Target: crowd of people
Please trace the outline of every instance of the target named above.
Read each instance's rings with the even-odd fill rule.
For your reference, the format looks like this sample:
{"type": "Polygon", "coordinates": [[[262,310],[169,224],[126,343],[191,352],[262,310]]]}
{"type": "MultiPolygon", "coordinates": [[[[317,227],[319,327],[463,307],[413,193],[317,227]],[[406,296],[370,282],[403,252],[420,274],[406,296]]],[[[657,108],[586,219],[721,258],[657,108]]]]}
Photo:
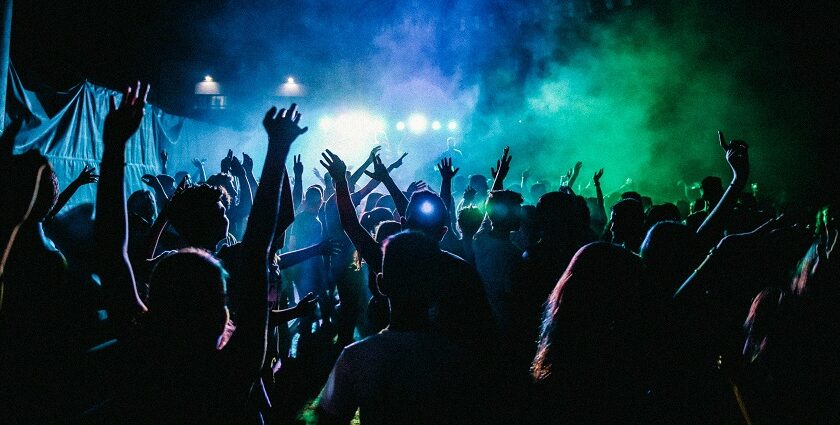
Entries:
{"type": "Polygon", "coordinates": [[[729,184],[714,176],[703,179],[699,198],[666,202],[623,189],[605,194],[600,184],[604,168],[592,173],[593,197],[583,197],[573,190],[584,166],[577,162],[555,188],[543,180],[532,184],[527,171],[511,183],[512,156],[506,147],[488,175],[458,176],[464,156],[452,144],[436,166],[441,182],[439,190],[417,180],[405,189],[394,182],[405,155],[388,165],[374,148],[364,163],[352,168],[331,150],[323,151],[318,182],[305,188],[304,167],[299,155],[285,168],[297,137],[307,137],[296,105],[266,112],[267,153],[258,179],[251,156],[228,153],[217,170],[195,158],[195,170],[142,176],[148,189],[125,195],[125,148],[143,119],[149,87],[137,83],[111,102],[102,133],[104,150],[98,168],[88,167],[62,192],[49,161],[36,151],[12,155],[19,122],[9,124],[2,136],[2,261],[0,265],[0,423],[349,423],[360,418],[362,424],[725,423],[840,423],[840,358],[832,343],[839,330],[836,203],[814,209],[778,206],[747,191],[750,167],[748,144],[719,135],[721,157],[732,169],[729,184]],[[78,187],[97,183],[96,202],[61,211],[78,187]]]}

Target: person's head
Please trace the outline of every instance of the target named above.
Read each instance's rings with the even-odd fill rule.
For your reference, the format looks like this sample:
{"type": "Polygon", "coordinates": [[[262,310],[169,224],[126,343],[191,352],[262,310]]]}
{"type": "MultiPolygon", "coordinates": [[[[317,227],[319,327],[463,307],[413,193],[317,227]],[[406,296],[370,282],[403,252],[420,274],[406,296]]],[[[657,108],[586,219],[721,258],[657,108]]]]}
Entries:
{"type": "Polygon", "coordinates": [[[652,286],[649,289],[653,294],[657,302],[671,298],[696,265],[699,255],[695,239],[695,232],[687,226],[675,221],[660,221],[652,226],[648,232],[640,248],[640,255],[644,262],[648,279],[652,286]]]}
{"type": "Polygon", "coordinates": [[[630,251],[616,245],[602,242],[596,242],[583,246],[574,256],[551,293],[546,304],[537,354],[532,365],[532,374],[537,379],[546,379],[552,372],[565,369],[567,365],[587,365],[595,367],[611,364],[611,360],[628,361],[633,357],[629,351],[635,347],[634,340],[640,337],[641,307],[638,290],[641,282],[642,263],[640,259],[630,251]]]}
{"type": "Polygon", "coordinates": [[[522,194],[507,190],[501,190],[499,191],[491,191],[488,196],[486,210],[494,230],[505,232],[511,232],[518,229],[521,219],[521,205],[523,201],[522,194]]]}
{"type": "Polygon", "coordinates": [[[478,207],[470,206],[461,209],[458,213],[457,224],[462,234],[472,235],[476,233],[480,227],[484,217],[484,215],[478,207]]]}
{"type": "Polygon", "coordinates": [[[621,244],[625,244],[632,250],[638,250],[643,234],[645,216],[641,203],[633,199],[628,198],[620,201],[613,206],[611,212],[611,223],[610,228],[613,238],[613,242],[621,244]]]}
{"type": "Polygon", "coordinates": [[[628,191],[621,194],[621,199],[632,199],[638,201],[642,205],[643,201],[642,197],[638,192],[632,191],[628,191]]]}
{"type": "Polygon", "coordinates": [[[535,212],[537,228],[544,240],[558,241],[568,239],[579,239],[582,232],[588,230],[589,222],[589,212],[585,202],[582,197],[563,192],[549,192],[542,196],[537,203],[535,212]]]}
{"type": "Polygon", "coordinates": [[[139,190],[132,193],[127,200],[127,210],[129,214],[135,214],[150,223],[153,221],[156,211],[156,202],[152,193],[147,190],[139,190]]]}
{"type": "Polygon", "coordinates": [[[641,196],[641,201],[643,208],[643,209],[646,213],[652,206],[653,205],[652,198],[648,196],[641,196]]]}
{"type": "Polygon", "coordinates": [[[657,223],[665,221],[680,221],[681,217],[680,212],[676,205],[668,203],[656,205],[647,210],[645,222],[645,232],[657,223]]]}
{"type": "Polygon", "coordinates": [[[234,184],[234,179],[230,174],[224,173],[219,173],[209,176],[206,180],[206,184],[211,186],[215,186],[224,188],[227,194],[231,197],[231,201],[234,202],[238,194],[234,184]]]}
{"type": "Polygon", "coordinates": [[[409,201],[406,211],[405,217],[401,218],[403,230],[412,230],[420,232],[435,240],[440,241],[448,230],[446,225],[448,221],[448,211],[442,199],[437,195],[427,190],[422,190],[414,193],[409,201]]]}
{"type": "Polygon", "coordinates": [[[454,149],[456,145],[456,141],[455,138],[451,137],[449,137],[446,139],[447,149],[454,149]]]}
{"type": "Polygon", "coordinates": [[[424,315],[440,291],[438,281],[443,273],[436,271],[440,264],[441,253],[437,241],[420,232],[410,231],[404,231],[390,237],[384,242],[382,272],[377,278],[377,284],[380,291],[390,299],[392,310],[392,318],[403,314],[424,315]]]}
{"type": "Polygon", "coordinates": [[[171,176],[165,174],[161,174],[157,176],[157,177],[167,196],[167,197],[171,197],[174,193],[177,188],[177,184],[175,179],[171,176]]]}
{"type": "Polygon", "coordinates": [[[676,202],[676,205],[679,211],[680,215],[680,219],[684,219],[685,218],[691,213],[690,204],[688,201],[681,199],[676,202]]]}
{"type": "Polygon", "coordinates": [[[389,209],[379,207],[363,214],[360,220],[360,224],[370,233],[373,233],[377,226],[384,221],[393,219],[393,214],[389,209]]]}
{"type": "Polygon", "coordinates": [[[385,208],[393,212],[397,209],[393,199],[390,195],[382,195],[376,203],[376,208],[385,208]]]}
{"type": "Polygon", "coordinates": [[[381,193],[375,192],[371,192],[367,197],[365,202],[364,211],[370,211],[375,208],[378,201],[383,195],[381,193]]]}
{"type": "Polygon", "coordinates": [[[192,179],[191,178],[190,174],[186,171],[179,171],[175,173],[174,178],[176,186],[181,183],[181,182],[184,178],[185,177],[189,177],[190,181],[192,179]]]}
{"type": "Polygon", "coordinates": [[[473,188],[477,192],[476,197],[483,199],[486,195],[489,189],[487,183],[487,179],[484,175],[476,174],[470,176],[469,181],[469,186],[473,188]]]}
{"type": "Polygon", "coordinates": [[[377,243],[381,244],[390,237],[397,234],[402,230],[399,222],[392,220],[388,220],[380,223],[377,225],[375,233],[375,239],[377,243]]]}
{"type": "Polygon", "coordinates": [[[323,192],[320,186],[314,185],[307,188],[307,189],[304,195],[303,202],[304,210],[312,212],[317,212],[320,208],[323,202],[323,192]]]}
{"type": "Polygon", "coordinates": [[[228,313],[225,300],[226,294],[226,272],[218,260],[205,251],[193,248],[186,248],[165,257],[156,264],[150,278],[148,299],[146,303],[148,308],[147,318],[152,330],[169,343],[174,343],[173,350],[186,350],[198,352],[210,352],[218,349],[228,320],[228,313]]]}
{"type": "Polygon", "coordinates": [[[55,205],[59,192],[58,181],[52,167],[46,158],[34,149],[21,155],[14,155],[9,162],[8,174],[2,176],[3,185],[2,185],[4,208],[3,214],[9,218],[3,225],[13,225],[21,221],[29,209],[28,223],[42,222],[55,205]]]}
{"type": "Polygon", "coordinates": [[[174,229],[192,246],[214,249],[217,243],[227,236],[229,226],[229,222],[226,216],[226,208],[222,202],[224,194],[223,189],[205,184],[188,187],[171,198],[169,206],[169,219],[174,229]]]}
{"type": "Polygon", "coordinates": [[[723,194],[723,187],[721,179],[719,177],[711,176],[706,176],[701,182],[702,199],[704,199],[709,206],[712,207],[720,200],[723,194]]]}
{"type": "Polygon", "coordinates": [[[530,187],[530,195],[532,200],[538,200],[547,193],[547,186],[543,183],[536,183],[530,187]]]}

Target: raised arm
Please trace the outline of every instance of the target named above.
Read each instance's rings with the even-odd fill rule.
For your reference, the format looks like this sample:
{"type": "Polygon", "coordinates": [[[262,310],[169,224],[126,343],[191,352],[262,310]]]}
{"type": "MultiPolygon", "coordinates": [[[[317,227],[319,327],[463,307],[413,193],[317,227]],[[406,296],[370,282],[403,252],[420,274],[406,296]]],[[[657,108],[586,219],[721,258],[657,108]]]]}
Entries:
{"type": "Polygon", "coordinates": [[[198,184],[205,183],[207,178],[205,168],[206,159],[194,158],[192,161],[193,165],[197,168],[198,174],[199,179],[197,180],[198,184]]]}
{"type": "Polygon", "coordinates": [[[357,168],[351,176],[349,182],[349,187],[353,187],[358,181],[367,169],[373,162],[375,157],[381,149],[381,146],[375,146],[371,151],[368,157],[365,161],[361,166],[357,168]]]}
{"type": "Polygon", "coordinates": [[[247,154],[243,152],[243,156],[242,165],[244,169],[246,178],[248,179],[248,182],[252,195],[256,193],[257,189],[257,182],[256,178],[253,173],[253,165],[254,167],[253,159],[247,154]]]}
{"type": "Polygon", "coordinates": [[[319,243],[297,250],[284,253],[280,255],[279,269],[283,270],[298,264],[313,257],[320,256],[325,256],[336,255],[340,253],[340,244],[332,239],[327,239],[319,243]]]}
{"type": "Polygon", "coordinates": [[[164,188],[159,180],[156,176],[150,174],[146,174],[141,177],[143,183],[151,188],[154,194],[157,208],[159,214],[168,204],[169,199],[165,192],[164,188]]]}
{"type": "MultiPolygon", "coordinates": [[[[379,245],[367,231],[361,226],[356,215],[355,209],[352,203],[348,185],[345,175],[346,165],[338,156],[328,150],[322,154],[324,159],[321,163],[333,177],[336,188],[336,201],[342,228],[368,265],[371,269],[377,272],[381,270],[381,251],[379,245]]],[[[374,164],[381,163],[378,157],[374,164]]]]}
{"type": "Polygon", "coordinates": [[[377,180],[371,179],[365,186],[350,195],[354,206],[358,206],[364,198],[372,192],[381,183],[377,180]]]}
{"type": "Polygon", "coordinates": [[[493,186],[491,190],[503,190],[504,185],[504,181],[510,169],[510,163],[512,158],[509,154],[510,147],[505,146],[502,157],[498,160],[496,168],[491,167],[491,174],[494,178],[493,186]]]}
{"type": "Polygon", "coordinates": [[[133,272],[127,254],[127,239],[128,233],[126,203],[124,189],[124,168],[126,143],[137,130],[143,117],[149,85],[142,86],[138,81],[135,87],[130,87],[125,90],[118,108],[114,96],[110,97],[109,113],[106,117],[103,132],[104,150],[101,165],[101,176],[96,197],[96,216],[94,226],[94,236],[98,253],[96,267],[106,294],[106,304],[111,317],[120,326],[128,322],[137,314],[147,310],[137,294],[133,272]]]}
{"type": "Polygon", "coordinates": [[[48,215],[46,219],[50,220],[56,216],[81,186],[88,184],[96,183],[100,177],[95,174],[95,168],[91,166],[85,165],[78,177],[71,182],[59,196],[55,205],[48,215]]]}
{"type": "Polygon", "coordinates": [[[243,165],[239,160],[238,157],[232,156],[230,164],[230,173],[239,180],[239,203],[234,207],[237,211],[231,214],[233,217],[240,217],[243,219],[249,215],[254,201],[254,192],[252,192],[252,185],[248,180],[247,173],[243,165]]]}
{"type": "Polygon", "coordinates": [[[168,155],[167,151],[165,149],[161,149],[159,153],[159,157],[161,162],[162,170],[161,174],[165,175],[169,173],[167,171],[168,155]]]}
{"type": "Polygon", "coordinates": [[[383,183],[392,197],[396,206],[399,215],[404,216],[408,204],[408,200],[390,176],[388,170],[383,164],[381,159],[378,155],[374,161],[374,171],[372,172],[365,171],[365,174],[371,178],[379,181],[383,183]]]}
{"type": "Polygon", "coordinates": [[[710,248],[720,239],[726,221],[741,192],[746,186],[749,173],[749,166],[748,147],[747,143],[741,140],[735,140],[728,143],[725,139],[723,133],[719,131],[718,133],[720,146],[725,152],[726,159],[733,173],[731,182],[720,200],[697,231],[698,242],[701,244],[700,248],[704,250],[710,248]]]}
{"type": "Polygon", "coordinates": [[[596,189],[597,202],[598,204],[600,214],[604,217],[606,217],[604,198],[600,182],[600,180],[603,175],[603,168],[600,168],[593,176],[593,183],[596,189]]]}
{"type": "Polygon", "coordinates": [[[291,226],[295,219],[295,214],[292,197],[291,185],[289,181],[288,171],[284,167],[283,176],[283,181],[281,191],[280,205],[276,228],[274,234],[273,243],[270,251],[273,253],[280,249],[282,249],[285,243],[285,231],[291,226]]]}
{"type": "Polygon", "coordinates": [[[303,196],[303,183],[302,178],[304,169],[303,165],[301,161],[301,155],[297,155],[295,158],[293,155],[293,165],[294,179],[292,195],[293,205],[295,212],[301,204],[303,196]]]}
{"type": "Polygon", "coordinates": [[[582,161],[577,161],[573,169],[572,173],[569,179],[568,186],[573,189],[574,189],[574,184],[580,173],[580,171],[582,167],[582,161]]]}
{"type": "Polygon", "coordinates": [[[237,328],[234,335],[242,351],[243,369],[257,377],[264,358],[268,320],[267,296],[269,249],[274,235],[279,209],[279,201],[284,164],[292,142],[308,129],[297,126],[300,120],[296,105],[292,104],[289,110],[272,107],[265,115],[263,123],[268,136],[268,147],[259,185],[242,243],[243,254],[241,268],[241,294],[237,320],[237,328]]]}

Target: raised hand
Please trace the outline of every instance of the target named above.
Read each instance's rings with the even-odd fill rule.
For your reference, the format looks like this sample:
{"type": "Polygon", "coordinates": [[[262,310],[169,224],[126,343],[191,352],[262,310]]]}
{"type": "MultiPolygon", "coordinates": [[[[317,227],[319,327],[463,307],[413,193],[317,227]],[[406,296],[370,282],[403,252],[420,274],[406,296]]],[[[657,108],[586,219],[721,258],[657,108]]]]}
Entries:
{"type": "Polygon", "coordinates": [[[273,107],[267,111],[263,121],[263,125],[269,137],[269,145],[275,144],[288,147],[299,136],[305,133],[309,127],[300,128],[299,123],[302,115],[297,111],[297,105],[293,102],[289,109],[282,108],[278,111],[276,107],[273,107]]]}
{"type": "Polygon", "coordinates": [[[243,176],[245,172],[244,166],[237,157],[233,156],[230,162],[230,173],[235,176],[243,176]]]}
{"type": "Polygon", "coordinates": [[[164,149],[162,149],[159,154],[161,162],[161,163],[166,164],[168,161],[168,154],[166,150],[164,149]]]}
{"type": "Polygon", "coordinates": [[[321,256],[329,256],[338,255],[341,251],[341,244],[339,241],[332,239],[326,239],[318,244],[318,250],[321,256]]]}
{"type": "Polygon", "coordinates": [[[374,158],[378,155],[378,152],[383,148],[380,146],[376,146],[370,151],[369,158],[371,162],[375,159],[374,158]]]}
{"type": "Polygon", "coordinates": [[[579,173],[581,169],[583,164],[581,161],[577,161],[575,164],[574,169],[573,167],[574,173],[575,175],[579,173]]]}
{"type": "MultiPolygon", "coordinates": [[[[297,178],[302,175],[304,171],[304,167],[301,160],[301,155],[296,155],[298,156],[293,156],[293,172],[296,177],[297,178]]],[[[317,171],[317,168],[313,170],[317,171]]]]}
{"type": "Polygon", "coordinates": [[[95,174],[95,167],[85,165],[83,169],[80,173],[78,177],[72,183],[77,186],[81,186],[98,182],[99,176],[95,174]]]}
{"type": "Polygon", "coordinates": [[[110,96],[109,103],[109,112],[105,119],[103,134],[103,138],[106,145],[111,145],[124,148],[127,141],[138,129],[144,115],[144,111],[150,87],[148,84],[143,85],[138,81],[135,87],[128,86],[123,93],[122,98],[118,106],[114,96],[110,96]]]}
{"type": "Polygon", "coordinates": [[[410,198],[410,195],[418,191],[424,190],[427,186],[425,182],[421,180],[422,181],[415,181],[410,184],[407,189],[406,192],[410,198]]]}
{"type": "MultiPolygon", "coordinates": [[[[374,160],[373,164],[374,168],[374,172],[365,171],[366,175],[371,178],[382,182],[390,178],[388,170],[382,162],[381,157],[377,155],[374,160]]],[[[401,162],[402,158],[401,159],[396,162],[401,162]]],[[[405,153],[403,157],[406,155],[405,153]]]]}
{"type": "Polygon", "coordinates": [[[157,188],[158,186],[162,188],[162,185],[156,176],[150,174],[146,174],[141,177],[141,181],[148,186],[152,187],[153,188],[157,188]]]}
{"type": "Polygon", "coordinates": [[[744,140],[734,140],[730,142],[727,142],[722,132],[718,130],[719,141],[721,148],[725,151],[726,159],[732,170],[735,179],[745,181],[749,174],[749,168],[748,145],[744,140]]]}
{"type": "Polygon", "coordinates": [[[314,294],[310,292],[306,296],[299,300],[297,304],[293,308],[293,317],[297,318],[309,316],[313,314],[317,305],[318,299],[314,294]]]}
{"type": "Polygon", "coordinates": [[[503,151],[503,155],[497,162],[496,168],[491,167],[491,174],[495,180],[498,174],[500,179],[504,179],[507,175],[510,169],[510,163],[512,158],[509,154],[510,147],[506,146],[503,151]]]}
{"type": "Polygon", "coordinates": [[[474,199],[477,193],[476,189],[475,189],[468,185],[465,189],[463,196],[464,203],[467,204],[471,203],[474,199]]]}
{"type": "Polygon", "coordinates": [[[452,163],[452,158],[443,158],[438,165],[438,169],[441,175],[444,180],[451,180],[458,172],[460,168],[453,168],[452,163]]]}
{"type": "Polygon", "coordinates": [[[200,169],[203,168],[207,161],[207,159],[206,158],[202,159],[197,158],[193,158],[192,161],[192,163],[195,167],[200,169]]]}
{"type": "Polygon", "coordinates": [[[221,173],[227,173],[229,172],[231,168],[231,164],[233,157],[233,151],[229,149],[227,154],[225,158],[222,159],[221,164],[221,173]]]}
{"type": "Polygon", "coordinates": [[[244,169],[247,173],[253,173],[253,164],[254,166],[253,160],[249,155],[243,152],[243,156],[242,165],[244,169]]]}
{"type": "Polygon", "coordinates": [[[346,164],[336,155],[327,149],[322,155],[324,159],[320,161],[321,165],[324,166],[335,181],[340,181],[346,178],[345,174],[347,170],[346,164]]]}
{"type": "Polygon", "coordinates": [[[594,173],[593,177],[593,181],[595,185],[599,185],[600,184],[600,180],[603,175],[603,168],[600,169],[594,173]]]}
{"type": "MultiPolygon", "coordinates": [[[[403,153],[401,157],[393,163],[387,167],[388,172],[398,168],[403,165],[403,159],[409,154],[406,152],[404,153],[403,153]]],[[[378,154],[377,157],[378,159],[378,154]]]]}
{"type": "Polygon", "coordinates": [[[183,177],[181,181],[178,185],[174,193],[176,194],[181,192],[192,185],[190,178],[188,174],[183,177]]]}
{"type": "Polygon", "coordinates": [[[521,175],[521,178],[523,182],[528,180],[530,178],[531,174],[530,169],[528,168],[524,170],[521,175]]]}

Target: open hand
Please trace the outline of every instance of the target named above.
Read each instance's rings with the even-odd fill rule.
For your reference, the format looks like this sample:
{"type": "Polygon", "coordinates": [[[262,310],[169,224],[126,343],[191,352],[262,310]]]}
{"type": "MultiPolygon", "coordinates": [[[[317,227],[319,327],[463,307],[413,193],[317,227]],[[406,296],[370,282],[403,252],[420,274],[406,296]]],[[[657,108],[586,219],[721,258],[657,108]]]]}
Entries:
{"type": "Polygon", "coordinates": [[[206,157],[205,159],[193,158],[192,163],[196,168],[202,169],[207,161],[206,157]]]}
{"type": "Polygon", "coordinates": [[[372,162],[380,150],[382,149],[381,146],[376,146],[370,151],[369,158],[371,162],[372,162]]]}
{"type": "Polygon", "coordinates": [[[124,148],[128,140],[138,129],[144,115],[147,98],[150,87],[148,84],[143,85],[138,81],[135,87],[126,87],[118,107],[114,96],[110,96],[109,101],[109,112],[105,119],[103,134],[104,141],[106,145],[112,145],[124,148]]]}
{"type": "Polygon", "coordinates": [[[243,165],[238,158],[234,156],[231,158],[230,165],[230,173],[235,176],[239,176],[240,177],[244,175],[245,171],[243,165]]]}
{"type": "Polygon", "coordinates": [[[465,189],[463,196],[463,199],[466,204],[472,203],[477,193],[476,189],[475,189],[468,185],[465,189]]]}
{"type": "MultiPolygon", "coordinates": [[[[365,174],[369,177],[373,179],[381,182],[386,180],[390,178],[388,170],[382,162],[381,158],[378,154],[374,159],[373,165],[374,167],[374,172],[365,171],[365,174]]],[[[406,155],[404,153],[403,157],[406,155]]],[[[398,162],[402,160],[400,159],[398,162]]]]}
{"type": "Polygon", "coordinates": [[[231,163],[233,156],[233,151],[229,149],[227,154],[226,157],[222,159],[221,164],[221,173],[227,173],[230,171],[231,167],[231,163]]]}
{"type": "Polygon", "coordinates": [[[603,168],[600,169],[594,173],[593,177],[593,181],[595,185],[599,185],[600,184],[600,180],[603,175],[603,168]]]}
{"type": "Polygon", "coordinates": [[[426,188],[427,186],[425,182],[421,180],[422,181],[415,181],[410,184],[407,189],[406,192],[409,196],[414,193],[418,191],[420,191],[426,188]]]}
{"type": "Polygon", "coordinates": [[[510,163],[512,158],[509,154],[510,146],[506,146],[503,151],[503,155],[497,162],[496,168],[491,167],[490,171],[493,178],[496,179],[497,177],[503,180],[507,175],[510,169],[510,163]]]}
{"type": "Polygon", "coordinates": [[[321,165],[324,166],[335,181],[339,181],[346,178],[345,174],[347,170],[346,164],[336,155],[328,149],[321,155],[324,159],[320,161],[321,165]]]}
{"type": "Polygon", "coordinates": [[[277,144],[288,147],[299,136],[305,133],[309,127],[300,128],[299,123],[302,115],[297,111],[297,105],[293,102],[289,109],[282,108],[278,111],[276,107],[273,107],[267,111],[263,121],[263,125],[269,137],[269,144],[277,144]]]}
{"type": "Polygon", "coordinates": [[[83,169],[78,176],[72,183],[78,186],[82,186],[88,184],[97,183],[99,176],[95,174],[95,167],[85,165],[83,169]]]}
{"type": "Polygon", "coordinates": [[[141,177],[141,179],[144,184],[153,188],[153,189],[162,188],[162,185],[158,179],[156,175],[146,174],[141,177]]]}
{"type": "Polygon", "coordinates": [[[438,165],[438,169],[441,175],[444,180],[451,180],[458,172],[460,168],[453,168],[452,163],[452,158],[443,158],[438,165]]]}

